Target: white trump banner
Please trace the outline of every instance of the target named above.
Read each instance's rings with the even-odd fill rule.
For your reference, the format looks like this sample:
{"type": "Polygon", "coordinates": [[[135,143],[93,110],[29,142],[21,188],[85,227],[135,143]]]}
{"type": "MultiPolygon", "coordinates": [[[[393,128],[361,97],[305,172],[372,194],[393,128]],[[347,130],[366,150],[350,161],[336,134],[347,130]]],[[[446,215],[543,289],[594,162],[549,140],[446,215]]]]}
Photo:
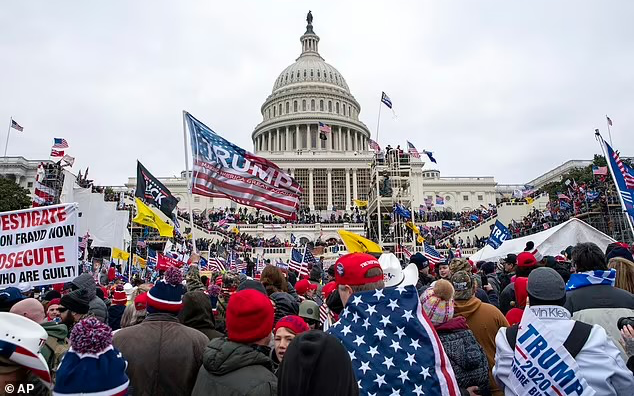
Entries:
{"type": "Polygon", "coordinates": [[[71,203],[0,213],[0,289],[26,282],[34,286],[66,282],[71,280],[78,275],[78,241],[77,232],[78,204],[71,203]]]}

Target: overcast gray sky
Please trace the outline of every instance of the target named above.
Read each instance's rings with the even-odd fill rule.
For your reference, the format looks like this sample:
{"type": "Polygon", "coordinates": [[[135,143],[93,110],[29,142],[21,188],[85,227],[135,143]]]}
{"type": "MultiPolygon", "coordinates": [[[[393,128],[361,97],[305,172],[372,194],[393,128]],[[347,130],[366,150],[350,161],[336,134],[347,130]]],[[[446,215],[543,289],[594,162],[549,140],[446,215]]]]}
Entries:
{"type": "MultiPolygon", "coordinates": [[[[4,1],[2,5],[0,46],[0,125],[12,116],[25,128],[23,133],[12,133],[8,153],[34,159],[47,158],[53,137],[65,137],[72,147],[66,151],[77,158],[73,172],[90,165],[90,176],[100,185],[121,185],[134,174],[137,157],[157,176],[176,176],[184,167],[181,110],[186,109],[229,140],[252,151],[251,131],[261,121],[260,106],[270,93],[276,76],[299,55],[306,11],[313,10],[315,32],[321,37],[320,54],[343,74],[362,109],[360,117],[374,134],[381,90],[391,96],[398,118],[382,113],[380,144],[404,145],[407,138],[421,149],[433,150],[443,176],[495,176],[499,183],[524,183],[567,160],[589,158],[600,150],[592,135],[595,128],[606,129],[605,113],[612,117],[614,145],[626,155],[634,155],[634,50],[634,1],[566,1],[536,0],[528,2],[492,1],[213,1],[4,1]]],[[[3,148],[7,130],[1,128],[0,142],[3,148]]]]}

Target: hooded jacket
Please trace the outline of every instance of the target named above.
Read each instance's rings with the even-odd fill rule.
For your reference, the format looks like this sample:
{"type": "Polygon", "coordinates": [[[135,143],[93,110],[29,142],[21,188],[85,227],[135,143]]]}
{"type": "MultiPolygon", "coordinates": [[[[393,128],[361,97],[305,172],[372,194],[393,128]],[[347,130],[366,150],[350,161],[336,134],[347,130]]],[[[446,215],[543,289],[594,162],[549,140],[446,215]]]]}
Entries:
{"type": "Polygon", "coordinates": [[[70,347],[68,339],[69,332],[67,326],[64,324],[59,324],[55,322],[45,322],[40,324],[47,333],[48,337],[41,349],[41,353],[44,357],[50,370],[54,373],[62,359],[63,356],[70,347]]]}
{"type": "Polygon", "coordinates": [[[108,324],[113,331],[117,330],[121,328],[121,319],[125,310],[126,306],[124,305],[111,305],[108,309],[108,324]]]}
{"type": "Polygon", "coordinates": [[[308,396],[350,396],[359,395],[358,385],[349,355],[342,343],[335,337],[318,330],[313,330],[298,335],[289,346],[278,371],[278,387],[280,396],[293,396],[297,395],[308,396]]]}
{"type": "Polygon", "coordinates": [[[99,319],[102,323],[107,323],[108,313],[106,305],[103,300],[96,296],[96,284],[91,274],[87,273],[83,273],[70,282],[76,287],[87,291],[87,297],[90,301],[89,306],[89,312],[99,319]]]}
{"type": "Polygon", "coordinates": [[[209,340],[223,336],[224,335],[215,329],[215,321],[213,311],[209,297],[201,291],[192,291],[184,294],[182,299],[183,301],[183,308],[178,315],[179,321],[186,326],[190,327],[199,331],[206,335],[209,340]]]}
{"type": "Polygon", "coordinates": [[[290,315],[298,315],[299,311],[299,305],[296,299],[293,298],[290,294],[283,292],[275,292],[270,295],[270,298],[274,301],[275,305],[275,323],[285,316],[290,315]]]}
{"type": "Polygon", "coordinates": [[[230,341],[226,338],[216,338],[209,342],[203,354],[203,363],[200,369],[191,396],[240,396],[244,395],[255,396],[277,396],[277,379],[271,370],[271,360],[263,353],[251,346],[230,341]]]}
{"type": "Polygon", "coordinates": [[[489,367],[489,378],[490,388],[493,395],[502,395],[502,393],[495,383],[492,375],[491,370],[495,362],[495,357],[496,349],[495,338],[499,329],[503,327],[508,327],[508,323],[506,319],[499,309],[490,304],[482,303],[477,297],[473,297],[468,300],[455,300],[454,311],[455,316],[460,316],[464,317],[476,340],[482,347],[486,355],[489,367]]]}
{"type": "MultiPolygon", "coordinates": [[[[581,350],[576,356],[575,360],[579,368],[579,372],[585,379],[590,387],[596,391],[596,395],[631,395],[634,384],[634,378],[621,358],[618,350],[608,337],[605,330],[600,325],[593,325],[588,339],[581,350]]],[[[532,310],[543,324],[552,330],[549,334],[557,344],[563,344],[570,334],[575,321],[571,319],[570,315],[564,308],[556,306],[535,306],[532,310]],[[547,314],[551,309],[555,309],[565,314],[547,314]]],[[[515,395],[510,386],[510,378],[512,374],[512,364],[514,357],[514,351],[510,348],[506,335],[505,329],[500,329],[496,337],[497,352],[495,358],[495,365],[493,372],[494,377],[503,388],[506,395],[515,395]]]]}
{"type": "Polygon", "coordinates": [[[435,327],[444,349],[451,362],[459,387],[465,389],[472,386],[478,386],[480,390],[480,394],[486,394],[489,388],[488,363],[485,353],[481,346],[477,342],[464,317],[459,316],[453,318],[446,322],[435,327]]]}
{"type": "Polygon", "coordinates": [[[119,330],[113,337],[113,346],[119,350],[128,362],[127,374],[130,380],[129,394],[137,396],[169,396],[190,395],[193,388],[198,370],[202,363],[202,355],[208,340],[206,336],[198,331],[181,324],[175,315],[164,313],[153,313],[148,315],[142,323],[119,330]]]}

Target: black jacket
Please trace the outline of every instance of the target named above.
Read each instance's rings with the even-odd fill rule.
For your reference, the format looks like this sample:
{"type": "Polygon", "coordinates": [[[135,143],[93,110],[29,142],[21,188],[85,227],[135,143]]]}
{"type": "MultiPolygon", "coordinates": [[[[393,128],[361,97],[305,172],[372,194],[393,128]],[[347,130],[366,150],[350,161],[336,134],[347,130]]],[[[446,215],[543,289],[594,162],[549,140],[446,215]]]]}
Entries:
{"type": "Polygon", "coordinates": [[[198,330],[207,336],[209,340],[224,336],[221,332],[217,331],[215,327],[215,321],[210,299],[203,291],[192,291],[184,294],[183,299],[183,309],[178,313],[178,318],[181,323],[191,328],[198,330]]]}
{"type": "Polygon", "coordinates": [[[515,306],[514,302],[516,298],[515,293],[514,283],[510,283],[504,288],[499,297],[499,307],[502,313],[506,315],[509,310],[515,306]]]}
{"type": "Polygon", "coordinates": [[[126,307],[127,306],[121,305],[111,305],[108,309],[108,324],[113,331],[121,328],[121,319],[126,307]]]}
{"type": "Polygon", "coordinates": [[[271,360],[264,354],[251,346],[230,341],[225,338],[216,338],[209,342],[203,354],[203,364],[199,371],[195,386],[192,392],[192,396],[212,395],[223,396],[240,396],[244,395],[255,396],[272,396],[277,395],[277,379],[271,370],[271,360]]]}
{"type": "Polygon", "coordinates": [[[293,296],[288,293],[282,292],[275,292],[270,295],[270,298],[274,301],[275,305],[275,324],[283,317],[289,315],[298,315],[299,311],[299,305],[297,301],[293,296]]]}

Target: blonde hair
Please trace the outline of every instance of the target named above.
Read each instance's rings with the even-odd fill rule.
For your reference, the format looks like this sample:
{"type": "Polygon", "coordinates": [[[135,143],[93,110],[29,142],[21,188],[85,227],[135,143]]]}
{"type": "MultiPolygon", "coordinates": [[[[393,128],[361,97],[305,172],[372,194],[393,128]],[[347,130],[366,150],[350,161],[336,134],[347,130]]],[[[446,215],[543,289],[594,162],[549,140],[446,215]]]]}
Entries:
{"type": "Polygon", "coordinates": [[[616,270],[616,278],[615,287],[625,290],[631,293],[634,293],[634,262],[620,257],[614,257],[609,260],[608,264],[608,268],[616,270]]]}

